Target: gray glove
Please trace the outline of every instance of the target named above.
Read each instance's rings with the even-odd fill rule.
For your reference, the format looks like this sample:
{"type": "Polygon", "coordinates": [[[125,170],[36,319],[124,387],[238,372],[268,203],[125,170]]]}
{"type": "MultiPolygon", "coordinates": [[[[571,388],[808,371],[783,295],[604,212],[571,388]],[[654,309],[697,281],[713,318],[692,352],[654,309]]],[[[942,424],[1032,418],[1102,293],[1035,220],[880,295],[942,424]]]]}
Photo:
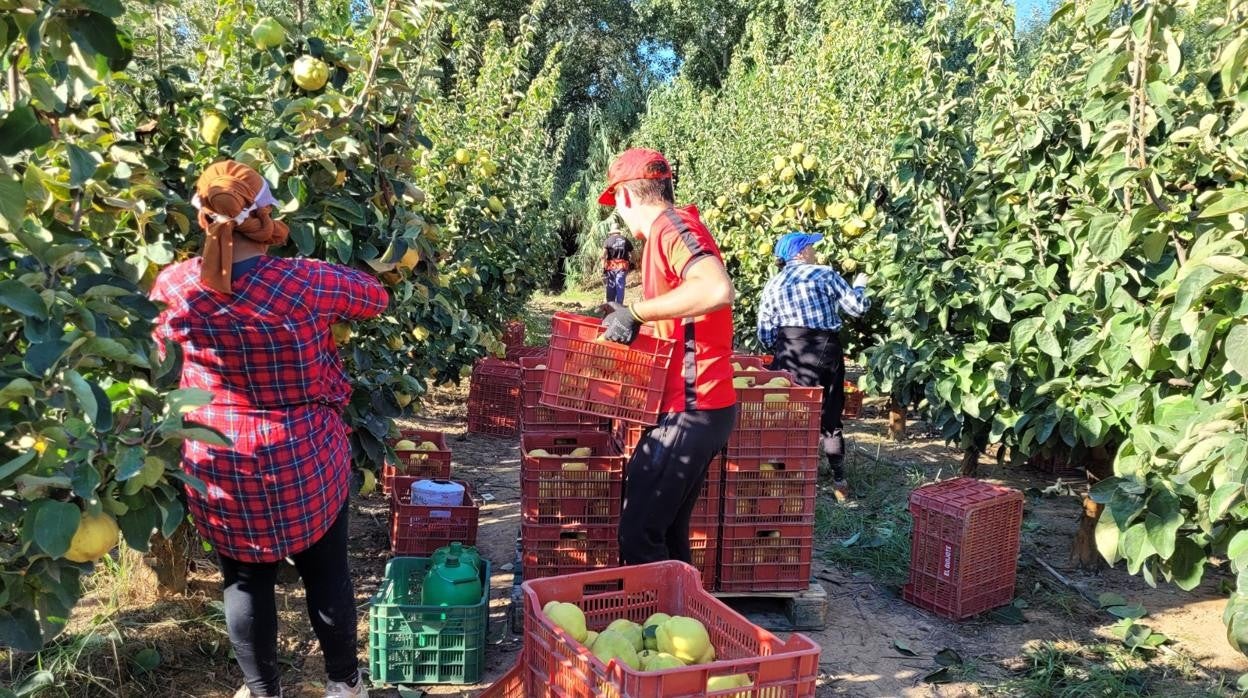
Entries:
{"type": "Polygon", "coordinates": [[[860,273],[855,276],[851,287],[858,288],[864,288],[868,285],[869,277],[864,273],[860,273]]]}

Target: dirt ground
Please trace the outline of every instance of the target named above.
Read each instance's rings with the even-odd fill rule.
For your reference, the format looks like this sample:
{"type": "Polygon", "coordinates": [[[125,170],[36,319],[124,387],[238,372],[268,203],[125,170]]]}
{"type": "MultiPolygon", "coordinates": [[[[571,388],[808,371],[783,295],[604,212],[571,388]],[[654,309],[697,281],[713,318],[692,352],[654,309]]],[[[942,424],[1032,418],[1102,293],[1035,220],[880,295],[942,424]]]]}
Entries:
{"type": "MultiPolygon", "coordinates": [[[[1248,661],[1227,645],[1220,616],[1225,596],[1217,591],[1226,577],[1211,569],[1197,592],[1185,593],[1167,585],[1154,589],[1119,568],[1094,574],[1077,571],[1067,561],[1080,503],[1073,491],[1026,497],[1022,562],[1016,589],[1025,622],[1017,625],[983,617],[959,623],[944,620],[901,601],[899,589],[845,565],[827,562],[825,552],[846,544],[839,538],[816,539],[815,576],[829,595],[829,623],[824,631],[805,633],[822,647],[818,696],[916,696],[1047,695],[1010,689],[1009,681],[1029,668],[1028,650],[1045,641],[1069,641],[1077,646],[1114,641],[1108,630],[1115,620],[1086,599],[1110,590],[1148,609],[1144,623],[1174,640],[1160,652],[1163,667],[1143,695],[1231,695],[1217,687],[1248,671],[1248,661]],[[927,684],[922,678],[939,667],[933,657],[942,649],[953,649],[962,659],[945,684],[927,684]]],[[[242,680],[231,655],[220,610],[219,575],[208,556],[199,556],[191,594],[185,598],[156,600],[143,580],[134,578],[125,589],[97,590],[78,609],[59,653],[77,673],[58,690],[38,695],[109,696],[183,696],[229,698],[242,680]],[[160,653],[159,667],[138,672],[130,658],[147,647],[160,653]],[[101,622],[104,608],[116,609],[101,622]]],[[[493,562],[492,618],[484,684],[470,687],[374,688],[371,696],[474,695],[513,665],[522,639],[511,633],[507,620],[514,577],[515,542],[519,527],[519,440],[465,434],[466,386],[433,392],[413,425],[446,431],[454,457],[453,470],[488,500],[481,513],[478,547],[493,562]]],[[[912,425],[910,438],[900,443],[885,442],[886,421],[872,417],[847,423],[852,460],[873,466],[876,475],[904,469],[929,482],[955,474],[960,454],[924,434],[921,425],[912,425]]],[[[352,501],[352,550],[362,656],[367,657],[369,598],[377,591],[388,555],[387,504],[379,493],[352,501]]],[[[288,696],[323,696],[323,664],[304,611],[301,586],[293,574],[279,590],[284,676],[288,696]]],[[[1037,494],[1053,484],[1053,478],[984,461],[981,477],[1037,494]]],[[[857,499],[841,505],[823,494],[822,508],[864,506],[857,499]]],[[[0,662],[0,687],[19,665],[9,657],[8,673],[0,662]]]]}

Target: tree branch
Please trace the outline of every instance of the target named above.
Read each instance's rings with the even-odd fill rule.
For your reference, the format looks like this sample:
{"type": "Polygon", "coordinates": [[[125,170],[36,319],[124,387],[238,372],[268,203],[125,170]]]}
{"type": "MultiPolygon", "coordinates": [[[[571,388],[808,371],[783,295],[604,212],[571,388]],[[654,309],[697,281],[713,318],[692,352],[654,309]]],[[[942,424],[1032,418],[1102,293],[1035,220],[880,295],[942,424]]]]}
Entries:
{"type": "Polygon", "coordinates": [[[381,58],[382,50],[384,46],[384,35],[396,0],[387,0],[386,4],[376,30],[374,38],[374,46],[364,84],[361,89],[359,98],[346,115],[344,120],[349,120],[355,117],[362,108],[366,105],[370,98],[370,93],[381,58]]]}

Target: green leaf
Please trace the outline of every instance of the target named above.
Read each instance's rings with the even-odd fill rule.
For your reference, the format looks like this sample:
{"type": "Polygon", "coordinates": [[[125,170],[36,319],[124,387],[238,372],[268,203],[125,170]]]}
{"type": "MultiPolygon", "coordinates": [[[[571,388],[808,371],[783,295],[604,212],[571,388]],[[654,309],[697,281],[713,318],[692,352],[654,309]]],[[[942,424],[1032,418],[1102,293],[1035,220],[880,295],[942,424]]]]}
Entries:
{"type": "Polygon", "coordinates": [[[1103,592],[1097,596],[1097,601],[1100,608],[1106,608],[1114,606],[1122,606],[1127,604],[1126,599],[1122,596],[1114,592],[1103,592]]]}
{"type": "Polygon", "coordinates": [[[88,54],[98,53],[112,60],[120,60],[127,57],[127,53],[119,39],[116,24],[109,17],[93,12],[70,15],[66,20],[73,40],[88,54]]]}
{"type": "Polygon", "coordinates": [[[0,483],[13,475],[18,473],[28,464],[34,461],[38,454],[35,450],[31,449],[5,463],[0,466],[0,483]]]}
{"type": "Polygon", "coordinates": [[[1029,344],[1043,325],[1043,319],[1039,317],[1029,317],[1015,323],[1011,331],[1011,345],[1016,352],[1020,351],[1029,344]]]}
{"type": "Polygon", "coordinates": [[[46,304],[40,295],[22,282],[13,278],[0,282],[0,304],[13,310],[24,316],[44,320],[48,319],[46,304]]]}
{"type": "Polygon", "coordinates": [[[1224,216],[1241,211],[1248,210],[1248,192],[1240,190],[1222,190],[1211,195],[1199,213],[1198,218],[1210,218],[1224,216]]]}
{"type": "Polygon", "coordinates": [[[0,174],[0,220],[6,224],[8,230],[14,230],[20,227],[24,218],[26,203],[26,197],[20,181],[0,174]]]}
{"type": "Polygon", "coordinates": [[[52,131],[48,126],[39,120],[33,108],[28,105],[23,105],[15,108],[7,114],[0,124],[0,155],[13,156],[27,150],[32,150],[47,143],[52,140],[52,131]]]}
{"type": "Polygon", "coordinates": [[[1036,336],[1037,346],[1045,353],[1055,358],[1060,358],[1062,354],[1060,345],[1054,333],[1046,327],[1038,332],[1036,336]]]}
{"type": "Polygon", "coordinates": [[[24,369],[31,375],[40,379],[44,378],[46,374],[57,362],[69,347],[69,343],[59,340],[44,342],[29,345],[23,364],[24,369]]]}
{"type": "Polygon", "coordinates": [[[1225,515],[1228,509],[1239,500],[1243,493],[1243,485],[1235,482],[1221,484],[1209,499],[1210,519],[1215,521],[1225,515]]]}
{"type": "Polygon", "coordinates": [[[121,17],[124,13],[124,8],[121,0],[80,0],[81,4],[88,9],[105,16],[113,18],[121,17]]]}
{"type": "Polygon", "coordinates": [[[1176,293],[1172,312],[1172,316],[1178,317],[1185,313],[1203,296],[1204,292],[1220,275],[1216,270],[1199,264],[1180,283],[1176,293]]]}
{"type": "Polygon", "coordinates": [[[1130,574],[1134,575],[1139,573],[1141,567],[1147,559],[1157,553],[1150,541],[1144,524],[1138,523],[1129,527],[1123,532],[1120,545],[1123,556],[1127,562],[1127,568],[1130,574]]]}
{"type": "Polygon", "coordinates": [[[1146,259],[1150,262],[1154,263],[1160,260],[1167,248],[1169,243],[1169,237],[1164,231],[1158,230],[1151,232],[1145,236],[1142,246],[1146,259]]]}
{"type": "Polygon", "coordinates": [[[75,187],[81,186],[90,180],[99,168],[100,162],[95,155],[72,143],[68,147],[68,156],[70,167],[70,186],[75,187]]]}
{"type": "Polygon", "coordinates": [[[1140,603],[1110,606],[1103,609],[1109,614],[1122,619],[1138,619],[1147,615],[1147,611],[1140,603]]]}
{"type": "Polygon", "coordinates": [[[1093,0],[1089,4],[1085,16],[1085,25],[1089,27],[1094,27],[1104,21],[1113,11],[1121,6],[1121,0],[1093,0]]]}
{"type": "Polygon", "coordinates": [[[1148,512],[1145,518],[1145,526],[1151,546],[1163,559],[1169,559],[1174,550],[1175,538],[1179,528],[1183,522],[1183,518],[1178,498],[1165,489],[1158,489],[1148,501],[1148,512]]]}
{"type": "Polygon", "coordinates": [[[9,647],[25,652],[34,653],[43,648],[43,636],[39,621],[31,609],[17,607],[12,609],[0,608],[0,646],[9,647]]]}
{"type": "Polygon", "coordinates": [[[33,398],[35,394],[34,386],[31,382],[24,378],[14,378],[6,385],[0,389],[0,405],[7,404],[21,398],[33,398]]]}
{"type": "Polygon", "coordinates": [[[1223,347],[1230,367],[1242,377],[1248,378],[1248,324],[1240,322],[1232,327],[1225,338],[1223,347]]]}
{"type": "Polygon", "coordinates": [[[68,370],[64,372],[65,379],[78,401],[84,413],[93,424],[97,422],[99,406],[94,393],[88,383],[77,371],[68,370]]]}
{"type": "Polygon", "coordinates": [[[121,446],[118,450],[116,464],[117,472],[115,477],[119,481],[124,482],[138,475],[144,468],[144,450],[136,446],[121,446]]]}
{"type": "Polygon", "coordinates": [[[1178,541],[1173,555],[1169,562],[1169,568],[1174,579],[1174,583],[1185,591],[1190,591],[1199,586],[1203,575],[1206,559],[1203,548],[1190,539],[1183,538],[1178,541]]]}
{"type": "Polygon", "coordinates": [[[48,499],[33,502],[27,512],[27,516],[33,516],[33,525],[34,541],[44,553],[54,558],[61,558],[68,550],[81,518],[81,512],[75,504],[48,499]]]}
{"type": "Polygon", "coordinates": [[[150,546],[151,535],[159,528],[160,523],[158,510],[145,490],[140,496],[146,502],[139,506],[130,506],[129,510],[117,520],[128,546],[140,552],[147,552],[150,546]]]}

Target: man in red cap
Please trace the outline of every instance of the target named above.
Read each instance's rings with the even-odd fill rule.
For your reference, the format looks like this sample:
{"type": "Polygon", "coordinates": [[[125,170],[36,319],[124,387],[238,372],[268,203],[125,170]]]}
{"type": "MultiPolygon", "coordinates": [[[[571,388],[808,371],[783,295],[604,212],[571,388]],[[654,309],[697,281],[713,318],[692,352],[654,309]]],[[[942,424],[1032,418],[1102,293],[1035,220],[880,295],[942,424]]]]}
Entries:
{"type": "Polygon", "coordinates": [[[691,562],[689,523],[711,462],[723,451],[735,422],[736,396],[732,383],[731,353],[733,326],[731,307],[735,293],[716,243],[693,206],[675,207],[672,170],[662,153],[646,149],[630,149],[610,166],[607,186],[598,202],[613,207],[634,235],[644,240],[642,267],[643,300],[630,306],[608,302],[609,314],[603,319],[606,340],[627,343],[635,340],[642,324],[650,324],[656,336],[675,339],[678,347],[666,379],[658,424],[644,432],[627,467],[624,504],[619,527],[620,554],[623,564],[637,564],[669,559],[691,562]]]}

